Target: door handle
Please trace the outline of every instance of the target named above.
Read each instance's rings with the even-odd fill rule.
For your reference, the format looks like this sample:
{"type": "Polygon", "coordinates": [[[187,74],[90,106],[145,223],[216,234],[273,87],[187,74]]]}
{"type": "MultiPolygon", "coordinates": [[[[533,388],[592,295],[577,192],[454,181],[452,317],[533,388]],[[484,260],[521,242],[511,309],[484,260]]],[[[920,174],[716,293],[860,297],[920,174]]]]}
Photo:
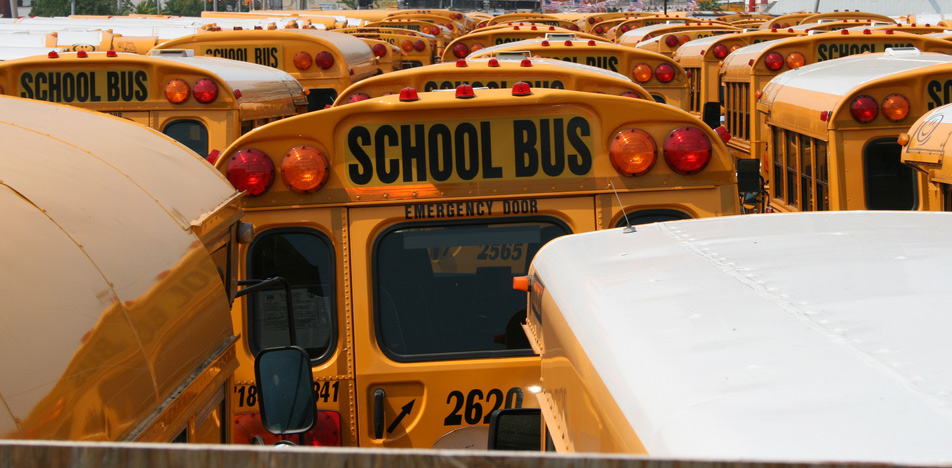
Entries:
{"type": "Polygon", "coordinates": [[[379,387],[373,392],[374,406],[373,424],[374,438],[377,439],[382,439],[384,431],[384,407],[385,391],[379,387]]]}

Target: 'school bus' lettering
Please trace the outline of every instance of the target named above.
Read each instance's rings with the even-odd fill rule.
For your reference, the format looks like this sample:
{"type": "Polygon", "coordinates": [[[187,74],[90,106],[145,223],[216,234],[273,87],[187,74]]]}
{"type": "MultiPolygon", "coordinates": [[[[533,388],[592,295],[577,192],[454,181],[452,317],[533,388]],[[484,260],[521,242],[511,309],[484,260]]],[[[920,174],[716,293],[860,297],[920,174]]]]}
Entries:
{"type": "Polygon", "coordinates": [[[927,109],[931,110],[935,108],[952,102],[952,79],[948,79],[943,81],[935,80],[931,80],[927,85],[927,91],[929,99],[927,103],[927,109]]]}
{"type": "Polygon", "coordinates": [[[503,89],[512,87],[517,82],[525,82],[529,84],[531,88],[540,88],[565,89],[564,83],[559,80],[515,80],[509,81],[504,80],[500,81],[442,81],[438,82],[434,81],[429,81],[424,84],[424,91],[432,91],[438,89],[455,89],[459,86],[465,84],[469,84],[475,88],[503,89]]]}
{"type": "Polygon", "coordinates": [[[618,72],[618,65],[619,61],[618,57],[612,56],[569,56],[565,57],[556,57],[557,59],[569,62],[578,63],[618,72]]]}
{"type": "Polygon", "coordinates": [[[349,184],[353,186],[413,184],[426,181],[455,182],[479,179],[514,180],[539,176],[550,178],[583,176],[590,173],[593,165],[592,152],[594,145],[588,120],[579,116],[560,116],[552,118],[528,119],[491,119],[475,122],[462,120],[443,122],[411,123],[399,125],[355,126],[347,132],[345,159],[349,184]]]}
{"type": "Polygon", "coordinates": [[[283,68],[282,60],[283,52],[281,46],[270,46],[266,47],[226,47],[206,48],[203,55],[229,59],[239,61],[253,63],[279,69],[283,68]]]}
{"type": "Polygon", "coordinates": [[[861,42],[857,43],[821,43],[817,45],[816,56],[816,61],[819,62],[837,58],[866,53],[882,52],[888,48],[913,47],[915,44],[907,43],[899,43],[895,44],[889,43],[861,42]]]}
{"type": "Polygon", "coordinates": [[[20,97],[60,103],[111,102],[143,102],[149,99],[149,76],[144,70],[90,70],[88,71],[39,71],[25,72],[20,75],[20,97]]]}

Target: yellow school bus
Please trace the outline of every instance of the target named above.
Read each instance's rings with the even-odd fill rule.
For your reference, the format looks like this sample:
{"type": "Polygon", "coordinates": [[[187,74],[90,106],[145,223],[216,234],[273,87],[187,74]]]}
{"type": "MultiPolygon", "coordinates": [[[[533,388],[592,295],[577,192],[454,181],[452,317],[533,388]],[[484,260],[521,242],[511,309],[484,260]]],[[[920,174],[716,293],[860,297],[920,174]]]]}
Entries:
{"type": "Polygon", "coordinates": [[[388,20],[368,23],[362,27],[371,28],[393,28],[401,30],[408,30],[432,36],[436,44],[435,51],[435,56],[438,57],[442,56],[445,49],[457,36],[453,34],[446,28],[437,24],[430,22],[411,19],[403,19],[398,17],[388,20]]]}
{"type": "Polygon", "coordinates": [[[237,343],[228,312],[237,287],[237,241],[240,237],[241,194],[203,160],[172,139],[129,121],[77,108],[2,95],[0,99],[0,137],[5,143],[0,194],[3,215],[14,221],[6,230],[0,253],[4,267],[0,273],[7,335],[3,342],[3,405],[0,433],[4,439],[213,443],[231,442],[237,343]]]}
{"type": "Polygon", "coordinates": [[[690,80],[690,100],[689,110],[697,115],[701,115],[704,103],[713,103],[720,107],[720,92],[721,88],[718,75],[724,59],[731,53],[740,48],[753,44],[796,36],[806,35],[806,32],[789,29],[758,30],[760,29],[732,34],[711,36],[690,41],[676,49],[673,57],[684,69],[690,80]]]}
{"type": "Polygon", "coordinates": [[[470,13],[464,13],[457,11],[442,9],[419,9],[417,10],[397,10],[387,15],[388,18],[391,18],[423,14],[443,16],[454,22],[458,23],[464,27],[467,33],[475,29],[477,21],[470,13]]]}
{"type": "Polygon", "coordinates": [[[413,14],[397,15],[390,15],[381,22],[399,22],[410,21],[427,22],[442,27],[448,31],[453,39],[469,33],[470,29],[448,16],[434,14],[418,13],[413,14]]]}
{"type": "MultiPolygon", "coordinates": [[[[592,33],[594,28],[600,23],[609,21],[613,21],[612,25],[627,19],[645,16],[652,16],[656,14],[652,12],[604,12],[586,15],[576,20],[576,24],[579,25],[581,32],[592,33]]],[[[602,34],[608,29],[603,24],[602,31],[597,34],[602,34]]]]}
{"type": "Polygon", "coordinates": [[[196,56],[212,56],[253,63],[283,70],[295,78],[308,93],[308,111],[322,109],[333,102],[341,91],[352,83],[377,74],[377,65],[373,51],[366,43],[358,38],[344,34],[315,30],[288,30],[251,30],[210,32],[188,35],[159,44],[156,50],[185,49],[192,50],[196,56]]]}
{"type": "Polygon", "coordinates": [[[491,417],[493,448],[549,450],[564,453],[623,453],[640,455],[637,464],[651,465],[669,460],[704,460],[703,464],[728,465],[740,460],[756,460],[758,465],[832,467],[848,465],[931,466],[952,458],[952,413],[936,408],[949,386],[948,380],[927,377],[943,375],[952,344],[934,324],[946,322],[943,304],[952,299],[944,273],[952,256],[952,214],[939,212],[844,211],[724,217],[655,223],[634,230],[616,229],[562,236],[546,244],[533,259],[528,277],[517,282],[529,292],[526,335],[541,359],[536,397],[542,410],[506,410],[491,417]]]}
{"type": "MultiPolygon", "coordinates": [[[[238,189],[246,192],[244,219],[255,226],[256,238],[242,251],[242,279],[280,276],[290,280],[299,342],[310,353],[321,426],[304,439],[365,447],[478,448],[485,439],[487,419],[493,409],[535,405],[528,384],[538,380],[538,364],[518,327],[524,316],[525,294],[503,290],[515,275],[524,274],[535,251],[550,239],[565,234],[661,220],[737,214],[740,208],[733,164],[719,135],[685,111],[647,100],[587,92],[534,88],[519,82],[508,89],[475,89],[467,84],[448,91],[422,92],[406,87],[399,94],[375,98],[278,121],[237,141],[216,165],[238,189]]],[[[277,290],[271,296],[235,304],[233,319],[246,343],[239,354],[236,443],[260,436],[253,379],[246,365],[261,347],[282,344],[288,335],[287,322],[277,308],[285,294],[277,290]]]]}
{"type": "Polygon", "coordinates": [[[383,27],[373,28],[362,28],[342,28],[334,30],[334,32],[352,35],[357,37],[384,40],[395,46],[399,47],[402,53],[402,68],[413,68],[436,63],[440,60],[435,54],[437,49],[435,36],[414,31],[383,27]]]}
{"type": "Polygon", "coordinates": [[[546,14],[527,12],[515,12],[495,16],[487,21],[482,27],[488,27],[500,24],[515,22],[529,22],[544,23],[547,21],[552,21],[554,25],[561,20],[556,16],[546,14]]]}
{"type": "MultiPolygon", "coordinates": [[[[684,30],[673,30],[662,35],[658,35],[648,39],[644,39],[631,46],[641,49],[659,53],[671,57],[673,57],[678,49],[683,45],[692,41],[708,37],[734,34],[741,33],[740,29],[732,28],[726,29],[722,28],[714,29],[693,28],[684,30]]],[[[618,43],[626,46],[624,34],[618,43]]]]}
{"type": "Polygon", "coordinates": [[[688,79],[683,70],[672,58],[656,53],[602,41],[590,40],[581,40],[554,36],[548,39],[527,40],[485,48],[470,55],[471,59],[492,57],[497,54],[515,51],[526,51],[533,57],[551,58],[603,68],[627,76],[647,90],[656,101],[669,104],[686,110],[688,105],[688,79]]]}
{"type": "Polygon", "coordinates": [[[736,157],[762,159],[767,151],[763,145],[766,136],[761,133],[763,119],[755,110],[759,95],[770,80],[784,72],[810,64],[867,52],[883,52],[886,48],[915,47],[924,52],[952,53],[952,43],[920,35],[893,33],[889,31],[861,31],[840,30],[840,31],[758,43],[738,49],[726,57],[719,74],[723,88],[723,101],[725,124],[732,136],[729,146],[736,157]]]}
{"type": "Polygon", "coordinates": [[[365,35],[350,34],[364,41],[370,48],[376,58],[377,70],[377,75],[394,71],[403,69],[403,52],[401,48],[396,45],[392,44],[384,38],[380,37],[369,37],[365,35]]]}
{"type": "Polygon", "coordinates": [[[570,35],[578,39],[595,40],[602,41],[600,37],[588,34],[579,33],[560,27],[530,23],[511,25],[507,24],[500,26],[495,26],[479,30],[456,39],[445,48],[441,61],[451,62],[479,51],[486,47],[501,45],[531,39],[545,37],[550,34],[570,35]]]}
{"type": "Polygon", "coordinates": [[[820,13],[816,13],[803,17],[797,24],[818,23],[829,21],[858,20],[866,20],[879,22],[896,23],[896,20],[888,16],[869,12],[842,10],[844,11],[837,11],[820,13]]]}
{"type": "Polygon", "coordinates": [[[645,16],[643,17],[633,18],[616,24],[604,33],[605,38],[612,42],[618,42],[623,34],[629,34],[637,39],[633,40],[629,37],[629,43],[635,43],[644,38],[657,28],[674,27],[681,25],[701,23],[708,26],[708,28],[732,28],[726,23],[709,20],[701,22],[695,18],[663,16],[645,16]]]}
{"type": "Polygon", "coordinates": [[[525,82],[534,88],[550,88],[603,93],[652,100],[650,93],[623,75],[599,68],[555,59],[529,58],[521,55],[513,58],[460,60],[397,72],[364,80],[349,87],[340,95],[334,106],[397,93],[408,86],[421,91],[452,90],[463,84],[468,84],[476,88],[510,88],[517,82],[525,82]]]}
{"type": "Polygon", "coordinates": [[[939,205],[938,191],[930,190],[925,175],[902,163],[897,138],[928,110],[952,102],[950,74],[952,70],[952,55],[923,53],[911,49],[891,49],[884,53],[862,54],[807,66],[785,73],[768,83],[756,107],[765,120],[766,151],[765,158],[770,204],[774,211],[879,210],[926,210],[939,205]]]}
{"type": "MultiPolygon", "coordinates": [[[[947,104],[933,108],[924,114],[912,125],[908,131],[900,135],[898,142],[902,147],[901,154],[902,162],[916,169],[924,175],[928,184],[929,192],[937,192],[939,204],[932,206],[923,206],[924,209],[935,211],[952,211],[952,165],[946,163],[952,160],[946,157],[952,149],[948,144],[949,138],[952,133],[950,114],[952,110],[952,105],[947,104]]],[[[929,196],[926,201],[934,201],[935,197],[929,196]]]]}
{"type": "Polygon", "coordinates": [[[61,103],[115,115],[155,129],[170,136],[204,157],[221,152],[242,134],[266,123],[298,114],[306,108],[307,100],[303,90],[296,80],[285,72],[258,65],[208,57],[195,57],[184,54],[169,54],[153,56],[110,52],[80,52],[74,53],[56,53],[0,62],[0,92],[19,97],[61,103]]]}

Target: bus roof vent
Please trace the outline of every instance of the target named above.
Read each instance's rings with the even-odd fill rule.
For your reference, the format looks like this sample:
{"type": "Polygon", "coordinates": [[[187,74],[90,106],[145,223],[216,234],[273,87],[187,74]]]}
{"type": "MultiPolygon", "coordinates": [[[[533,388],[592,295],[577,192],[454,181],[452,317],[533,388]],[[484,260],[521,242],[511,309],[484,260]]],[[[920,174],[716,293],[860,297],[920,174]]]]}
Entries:
{"type": "Polygon", "coordinates": [[[495,54],[495,58],[500,61],[521,61],[530,57],[529,51],[500,51],[495,54]]]}
{"type": "Polygon", "coordinates": [[[572,33],[546,33],[545,38],[551,40],[559,41],[566,40],[574,40],[578,37],[572,33]]]}
{"type": "Polygon", "coordinates": [[[194,50],[190,49],[152,49],[148,52],[150,56],[180,57],[194,57],[194,50]]]}
{"type": "Polygon", "coordinates": [[[916,56],[921,55],[921,51],[915,47],[893,47],[889,48],[886,48],[884,54],[888,56],[916,56]]]}

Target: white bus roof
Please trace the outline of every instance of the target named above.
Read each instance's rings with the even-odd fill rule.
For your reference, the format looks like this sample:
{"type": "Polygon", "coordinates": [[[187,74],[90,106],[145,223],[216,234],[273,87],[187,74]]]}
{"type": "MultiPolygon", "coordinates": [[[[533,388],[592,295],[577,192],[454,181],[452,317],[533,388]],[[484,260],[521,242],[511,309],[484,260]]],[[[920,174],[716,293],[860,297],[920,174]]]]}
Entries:
{"type": "Polygon", "coordinates": [[[533,267],[592,365],[651,456],[663,457],[746,460],[887,462],[914,464],[952,461],[952,327],[950,275],[952,259],[952,212],[824,212],[738,216],[638,225],[635,234],[616,229],[561,237],[544,246],[533,260],[533,267]]]}

